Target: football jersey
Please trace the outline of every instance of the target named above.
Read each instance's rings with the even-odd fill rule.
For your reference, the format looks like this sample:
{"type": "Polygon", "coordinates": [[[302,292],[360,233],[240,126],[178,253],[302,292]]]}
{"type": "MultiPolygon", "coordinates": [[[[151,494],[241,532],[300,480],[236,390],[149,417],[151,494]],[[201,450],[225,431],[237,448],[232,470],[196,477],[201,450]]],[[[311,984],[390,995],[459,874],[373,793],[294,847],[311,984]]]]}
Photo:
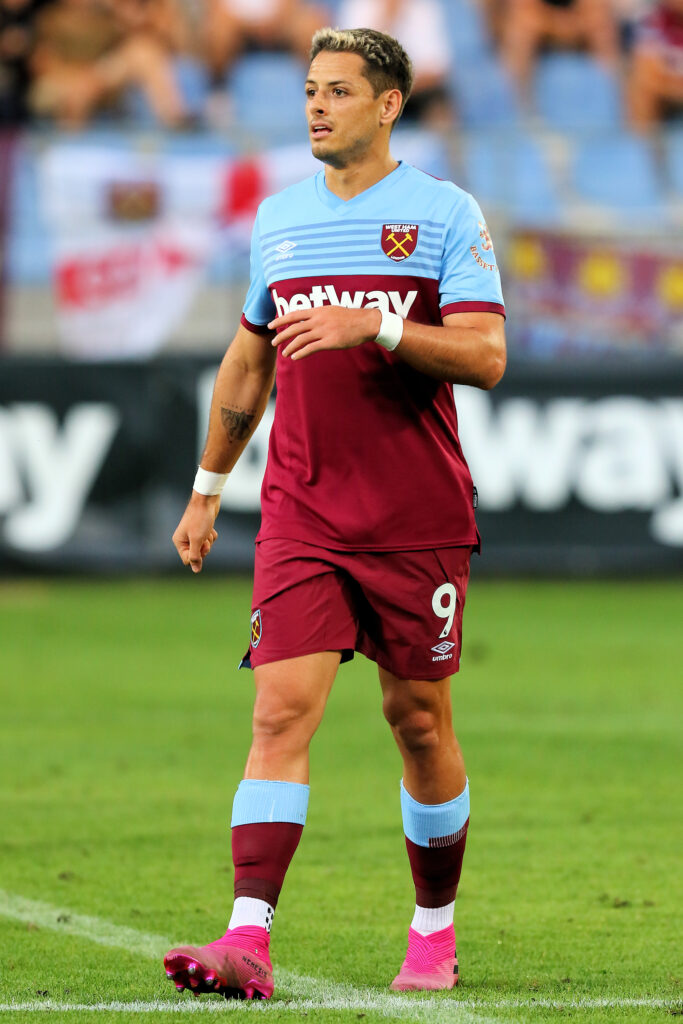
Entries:
{"type": "MultiPolygon", "coordinates": [[[[477,543],[472,480],[460,446],[452,385],[421,373],[378,344],[369,342],[350,349],[318,352],[295,362],[278,352],[276,406],[262,491],[262,525],[257,539],[290,538],[342,550],[406,550],[477,543]]],[[[420,323],[438,325],[448,313],[479,311],[504,312],[499,273],[483,215],[472,197],[452,183],[436,179],[402,162],[392,173],[350,200],[342,200],[326,187],[324,171],[265,200],[259,208],[252,237],[250,285],[241,320],[245,328],[263,334],[272,319],[287,312],[327,305],[379,308],[420,323]]]]}

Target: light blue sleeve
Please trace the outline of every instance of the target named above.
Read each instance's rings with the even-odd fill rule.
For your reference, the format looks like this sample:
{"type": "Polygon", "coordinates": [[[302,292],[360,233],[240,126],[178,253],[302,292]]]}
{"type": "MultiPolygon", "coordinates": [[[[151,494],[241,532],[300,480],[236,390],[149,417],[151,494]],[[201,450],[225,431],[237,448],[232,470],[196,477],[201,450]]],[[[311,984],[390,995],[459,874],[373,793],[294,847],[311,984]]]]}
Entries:
{"type": "Polygon", "coordinates": [[[480,207],[471,195],[463,193],[461,199],[456,205],[447,224],[439,287],[441,313],[484,311],[504,312],[501,282],[491,239],[480,207]]]}
{"type": "Polygon", "coordinates": [[[260,239],[261,206],[259,208],[252,233],[250,264],[250,283],[243,309],[243,317],[250,324],[257,327],[264,327],[277,315],[275,306],[266,283],[263,267],[260,239]]]}

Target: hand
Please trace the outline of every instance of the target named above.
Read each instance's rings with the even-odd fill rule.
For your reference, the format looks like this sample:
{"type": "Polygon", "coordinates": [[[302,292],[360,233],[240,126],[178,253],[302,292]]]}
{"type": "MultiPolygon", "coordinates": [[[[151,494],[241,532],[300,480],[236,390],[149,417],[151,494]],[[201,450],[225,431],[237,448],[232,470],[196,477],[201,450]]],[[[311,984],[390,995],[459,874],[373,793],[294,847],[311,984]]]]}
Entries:
{"type": "Polygon", "coordinates": [[[172,538],[174,544],[184,565],[189,565],[193,573],[201,572],[203,563],[218,535],[213,526],[220,507],[220,495],[206,496],[194,491],[184,514],[172,538]]]}
{"type": "Polygon", "coordinates": [[[351,348],[375,339],[381,327],[381,312],[377,309],[352,309],[336,306],[324,306],[311,309],[293,311],[270,322],[267,328],[281,331],[273,340],[273,346],[281,346],[282,355],[297,360],[318,351],[351,348]]]}

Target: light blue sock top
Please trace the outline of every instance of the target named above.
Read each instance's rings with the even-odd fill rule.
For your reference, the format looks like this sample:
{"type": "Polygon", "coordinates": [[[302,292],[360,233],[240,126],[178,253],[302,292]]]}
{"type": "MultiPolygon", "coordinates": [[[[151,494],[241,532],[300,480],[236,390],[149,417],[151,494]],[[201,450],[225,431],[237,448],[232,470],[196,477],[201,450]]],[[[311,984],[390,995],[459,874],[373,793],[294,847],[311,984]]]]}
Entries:
{"type": "Polygon", "coordinates": [[[241,781],[233,800],[231,827],[249,824],[269,822],[288,822],[305,825],[309,795],[309,785],[280,781],[250,779],[241,781]]]}
{"type": "Polygon", "coordinates": [[[454,836],[463,828],[469,817],[470,811],[469,786],[467,780],[463,792],[451,801],[442,804],[428,805],[419,803],[407,792],[401,779],[401,803],[404,831],[407,838],[417,845],[427,847],[441,844],[429,841],[454,836]]]}

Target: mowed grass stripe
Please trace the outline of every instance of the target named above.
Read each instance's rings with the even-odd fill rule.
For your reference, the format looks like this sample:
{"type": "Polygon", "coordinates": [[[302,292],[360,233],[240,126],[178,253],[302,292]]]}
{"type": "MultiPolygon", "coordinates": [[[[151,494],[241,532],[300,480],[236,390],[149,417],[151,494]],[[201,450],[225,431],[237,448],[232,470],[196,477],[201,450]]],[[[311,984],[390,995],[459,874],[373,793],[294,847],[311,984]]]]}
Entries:
{"type": "MultiPolygon", "coordinates": [[[[428,1019],[435,1022],[452,1019],[454,1006],[446,1006],[430,997],[411,996],[407,998],[399,995],[359,989],[327,980],[311,978],[278,968],[277,975],[286,1003],[277,998],[271,1005],[277,1012],[283,1009],[303,1012],[310,1010],[353,1010],[361,1012],[374,1012],[390,1018],[428,1019]]],[[[148,934],[95,917],[74,913],[69,910],[0,890],[0,916],[28,923],[150,958],[159,959],[175,943],[162,937],[148,934]]],[[[211,1000],[186,1002],[146,1001],[90,1003],[66,1003],[43,1000],[34,1002],[0,1004],[0,1010],[38,1012],[51,1009],[66,1012],[92,1011],[141,1013],[159,1011],[184,1012],[213,1011],[242,1007],[243,1003],[211,1000]]],[[[458,1012],[458,1020],[466,1022],[476,1020],[482,1023],[482,1017],[458,1012]]],[[[265,1010],[268,1004],[255,1003],[265,1010]]]]}
{"type": "MultiPolygon", "coordinates": [[[[271,1003],[253,1003],[249,1010],[304,1013],[317,1010],[372,1012],[394,1019],[428,1020],[433,1022],[450,1021],[457,1014],[458,1021],[496,1024],[493,1020],[476,1011],[556,1009],[560,1010],[619,1009],[682,1009],[683,1005],[670,1000],[646,997],[581,997],[570,999],[523,999],[507,998],[475,1000],[458,998],[455,994],[451,1003],[425,995],[405,997],[360,989],[322,979],[314,979],[285,970],[278,970],[278,978],[296,998],[276,999],[271,1003]]],[[[150,958],[159,958],[173,943],[169,940],[91,916],[76,914],[69,910],[0,890],[0,916],[71,934],[99,944],[122,949],[150,958]]],[[[46,1000],[0,1004],[0,1012],[37,1012],[174,1013],[214,1013],[245,1009],[242,1003],[207,999],[199,1001],[144,1000],[89,1003],[71,1003],[46,1000]]]]}
{"type": "MultiPolygon", "coordinates": [[[[467,759],[473,794],[473,816],[456,918],[463,979],[457,992],[431,996],[439,1013],[551,1024],[565,1007],[592,1024],[643,1024],[661,1020],[667,1007],[681,1004],[680,954],[674,938],[683,913],[679,812],[682,793],[678,723],[683,713],[680,679],[681,581],[629,584],[485,584],[475,580],[468,601],[464,669],[454,682],[455,717],[467,759]]],[[[168,1002],[168,1022],[178,1020],[173,1009],[196,1001],[177,997],[157,961],[135,953],[140,933],[200,944],[222,933],[231,901],[230,804],[248,752],[254,679],[234,666],[247,641],[250,581],[199,579],[0,585],[3,711],[0,727],[0,885],[61,910],[140,930],[121,950],[68,933],[64,925],[32,929],[23,919],[0,921],[0,1004],[168,1002]]],[[[293,1021],[286,1002],[385,995],[403,954],[414,898],[400,821],[400,762],[382,715],[376,668],[360,658],[340,671],[321,730],[313,743],[310,820],[283,891],[273,946],[277,977],[276,997],[267,1008],[271,1021],[293,1021]],[[329,976],[350,987],[323,986],[329,976]]],[[[322,1024],[354,1020],[363,1010],[316,1010],[310,1015],[322,1024]]],[[[103,1019],[135,1024],[137,1013],[102,1011],[103,1019]]],[[[0,1015],[11,1024],[32,1024],[34,1013],[0,1015]]],[[[389,1019],[365,1010],[367,1024],[389,1019]]]]}

